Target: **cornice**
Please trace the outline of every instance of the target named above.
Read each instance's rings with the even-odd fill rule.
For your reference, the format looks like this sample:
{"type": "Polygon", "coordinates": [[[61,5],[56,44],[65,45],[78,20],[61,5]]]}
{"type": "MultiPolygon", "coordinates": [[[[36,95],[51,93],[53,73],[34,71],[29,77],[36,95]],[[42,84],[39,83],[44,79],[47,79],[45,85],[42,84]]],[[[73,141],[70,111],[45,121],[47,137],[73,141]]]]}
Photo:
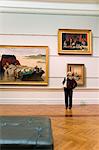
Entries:
{"type": "Polygon", "coordinates": [[[41,2],[37,2],[23,1],[25,2],[21,1],[11,1],[1,0],[0,3],[0,13],[25,13],[29,14],[27,13],[43,14],[53,14],[58,15],[56,14],[65,15],[87,15],[92,16],[90,15],[99,16],[99,4],[86,4],[82,3],[84,4],[76,3],[55,3],[41,2]]]}

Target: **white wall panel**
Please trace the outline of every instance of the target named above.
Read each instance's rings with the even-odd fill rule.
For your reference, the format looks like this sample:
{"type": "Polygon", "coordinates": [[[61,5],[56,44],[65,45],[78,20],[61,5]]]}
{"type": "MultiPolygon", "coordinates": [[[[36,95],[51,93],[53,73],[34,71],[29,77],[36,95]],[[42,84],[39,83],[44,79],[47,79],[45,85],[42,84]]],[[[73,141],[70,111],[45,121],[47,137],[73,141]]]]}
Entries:
{"type": "MultiPolygon", "coordinates": [[[[85,82],[84,87],[89,88],[99,88],[99,78],[86,78],[85,76],[85,80],[84,78],[85,82]]],[[[50,78],[49,81],[49,87],[54,87],[55,88],[56,87],[61,88],[64,86],[62,84],[63,78],[50,78]]]]}
{"type": "MultiPolygon", "coordinates": [[[[1,96],[3,97],[1,98],[0,99],[0,104],[64,104],[64,91],[56,92],[58,91],[54,92],[14,92],[10,91],[8,92],[2,92],[1,96]]],[[[89,103],[88,104],[92,103],[95,104],[93,103],[99,104],[99,93],[97,91],[91,92],[87,91],[83,92],[81,92],[74,90],[73,97],[73,104],[85,104],[89,103]]]]}
{"type": "Polygon", "coordinates": [[[36,91],[32,92],[34,91],[27,92],[29,91],[26,92],[22,91],[23,92],[17,91],[13,91],[15,92],[9,91],[3,91],[5,92],[2,91],[1,95],[3,99],[8,99],[6,98],[11,99],[9,98],[13,99],[15,98],[18,99],[27,99],[28,102],[28,99],[37,100],[42,99],[40,100],[47,99],[45,100],[50,99],[48,100],[54,99],[58,99],[56,98],[61,99],[62,99],[63,93],[64,92],[58,92],[58,94],[56,90],[56,92],[44,92],[46,91],[41,92],[38,90],[39,91],[34,92],[36,91]],[[55,94],[52,94],[53,93],[55,94]]]}
{"type": "Polygon", "coordinates": [[[59,57],[50,57],[49,68],[49,76],[52,77],[64,77],[64,76],[66,73],[67,68],[67,64],[69,63],[73,64],[71,63],[80,64],[85,64],[85,67],[86,77],[99,77],[99,58],[96,57],[96,58],[89,56],[70,56],[72,57],[68,56],[59,56],[61,57],[57,56],[59,57]]]}
{"type": "Polygon", "coordinates": [[[93,46],[92,45],[93,51],[93,55],[91,56],[95,56],[99,57],[99,37],[95,38],[93,38],[92,40],[92,44],[93,46]]]}
{"type": "Polygon", "coordinates": [[[99,38],[99,16],[97,19],[97,34],[99,38]]]}
{"type": "Polygon", "coordinates": [[[91,16],[83,16],[59,15],[54,15],[32,14],[25,14],[5,13],[0,13],[0,19],[2,22],[3,26],[2,30],[0,27],[0,33],[14,33],[20,34],[18,33],[25,34],[40,34],[55,35],[57,34],[57,30],[60,28],[69,28],[86,29],[91,29],[93,33],[94,36],[99,36],[99,33],[97,31],[98,21],[99,17],[91,16]]]}

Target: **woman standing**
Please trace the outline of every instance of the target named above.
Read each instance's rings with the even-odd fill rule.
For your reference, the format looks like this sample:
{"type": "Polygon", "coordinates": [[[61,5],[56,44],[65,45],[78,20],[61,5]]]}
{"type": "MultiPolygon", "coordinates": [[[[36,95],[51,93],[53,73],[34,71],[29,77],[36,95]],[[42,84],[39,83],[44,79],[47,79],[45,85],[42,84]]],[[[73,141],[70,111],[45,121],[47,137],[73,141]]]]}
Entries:
{"type": "Polygon", "coordinates": [[[64,84],[62,85],[66,85],[64,87],[65,101],[65,106],[67,110],[67,108],[71,109],[72,107],[72,102],[73,90],[76,86],[77,88],[77,83],[74,78],[74,75],[70,72],[68,72],[67,75],[67,80],[66,77],[64,79],[62,83],[64,84]]]}

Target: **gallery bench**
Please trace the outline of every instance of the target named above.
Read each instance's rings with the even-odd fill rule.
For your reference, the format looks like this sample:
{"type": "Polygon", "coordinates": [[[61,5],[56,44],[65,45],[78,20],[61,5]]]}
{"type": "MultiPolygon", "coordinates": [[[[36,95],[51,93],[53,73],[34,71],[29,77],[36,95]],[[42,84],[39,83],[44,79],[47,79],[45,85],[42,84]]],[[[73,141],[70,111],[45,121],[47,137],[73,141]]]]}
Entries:
{"type": "Polygon", "coordinates": [[[50,118],[46,117],[38,117],[26,116],[28,117],[22,116],[1,116],[0,119],[0,150],[53,150],[53,140],[51,126],[51,122],[50,118]]]}

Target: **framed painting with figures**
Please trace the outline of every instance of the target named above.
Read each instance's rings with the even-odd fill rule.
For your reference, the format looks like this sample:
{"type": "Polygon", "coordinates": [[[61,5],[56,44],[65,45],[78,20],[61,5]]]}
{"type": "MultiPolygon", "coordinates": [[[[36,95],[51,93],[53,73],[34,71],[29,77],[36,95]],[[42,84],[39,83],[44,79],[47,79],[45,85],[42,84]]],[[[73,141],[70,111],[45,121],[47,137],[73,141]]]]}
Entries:
{"type": "Polygon", "coordinates": [[[80,86],[84,85],[84,64],[67,64],[67,72],[70,72],[68,71],[72,72],[73,76],[74,74],[74,78],[76,81],[78,86],[80,86]]]}
{"type": "Polygon", "coordinates": [[[0,84],[3,85],[48,85],[48,47],[46,46],[15,46],[5,45],[1,45],[0,48],[0,84]]]}
{"type": "Polygon", "coordinates": [[[92,35],[91,30],[87,30],[75,29],[59,29],[58,32],[58,53],[61,54],[92,54],[92,35]]]}

